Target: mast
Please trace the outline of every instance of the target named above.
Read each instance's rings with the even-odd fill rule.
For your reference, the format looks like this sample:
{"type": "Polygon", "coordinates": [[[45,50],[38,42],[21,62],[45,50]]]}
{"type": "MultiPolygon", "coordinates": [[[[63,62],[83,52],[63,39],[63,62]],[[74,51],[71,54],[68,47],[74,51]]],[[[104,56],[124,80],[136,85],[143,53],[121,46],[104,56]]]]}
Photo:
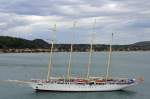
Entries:
{"type": "MultiPolygon", "coordinates": [[[[73,42],[71,40],[70,51],[69,60],[67,73],[67,79],[70,80],[71,78],[71,66],[72,58],[73,46],[73,42]]],[[[76,20],[73,24],[73,29],[74,29],[76,25],[76,20]]]]}
{"type": "Polygon", "coordinates": [[[87,75],[87,79],[89,79],[90,72],[90,68],[92,63],[92,56],[93,48],[93,44],[94,40],[93,42],[95,32],[96,20],[97,19],[95,19],[93,27],[93,31],[91,41],[89,55],[88,62],[88,66],[87,75]]]}
{"type": "MultiPolygon", "coordinates": [[[[48,69],[47,80],[50,80],[51,73],[52,61],[52,57],[54,45],[54,42],[53,37],[51,41],[51,46],[49,56],[49,60],[48,69]]],[[[53,33],[53,35],[56,31],[56,23],[54,26],[54,29],[52,29],[53,33]]]]}
{"type": "Polygon", "coordinates": [[[106,81],[109,77],[109,74],[111,62],[112,56],[112,46],[113,38],[113,34],[112,32],[110,43],[109,54],[107,66],[106,77],[106,81]]]}

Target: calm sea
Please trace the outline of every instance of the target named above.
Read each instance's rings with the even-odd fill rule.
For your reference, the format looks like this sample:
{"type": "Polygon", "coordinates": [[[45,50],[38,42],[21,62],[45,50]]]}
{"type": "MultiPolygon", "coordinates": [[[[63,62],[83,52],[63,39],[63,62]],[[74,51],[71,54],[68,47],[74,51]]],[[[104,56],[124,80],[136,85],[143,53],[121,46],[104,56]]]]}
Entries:
{"type": "MultiPolygon", "coordinates": [[[[149,99],[150,95],[150,52],[113,52],[112,59],[112,63],[110,69],[110,74],[111,76],[120,77],[127,77],[132,78],[137,77],[137,78],[142,76],[145,80],[144,83],[137,86],[132,87],[124,91],[104,92],[70,92],[72,93],[66,92],[47,92],[37,93],[27,85],[21,84],[9,83],[5,83],[1,81],[4,80],[12,79],[22,80],[26,80],[34,78],[41,79],[45,79],[47,74],[47,70],[48,58],[49,54],[47,53],[18,53],[0,54],[0,99],[70,99],[68,98],[77,99],[149,99]]],[[[66,52],[57,52],[59,53],[54,53],[53,58],[53,63],[51,75],[61,77],[65,77],[67,73],[66,69],[67,70],[69,54],[66,52]]],[[[88,53],[79,52],[77,53],[73,53],[72,64],[72,76],[81,77],[86,77],[87,67],[88,53]]],[[[93,55],[91,68],[90,73],[91,76],[102,76],[106,74],[106,66],[108,57],[108,53],[106,52],[95,52],[93,55]]]]}

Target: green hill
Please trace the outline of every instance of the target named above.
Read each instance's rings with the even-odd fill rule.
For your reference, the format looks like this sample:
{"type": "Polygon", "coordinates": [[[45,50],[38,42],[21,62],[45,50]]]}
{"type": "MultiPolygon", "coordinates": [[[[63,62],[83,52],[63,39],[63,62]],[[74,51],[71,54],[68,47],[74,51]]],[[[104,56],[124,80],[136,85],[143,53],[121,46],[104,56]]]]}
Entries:
{"type": "Polygon", "coordinates": [[[36,39],[32,41],[33,40],[28,40],[19,38],[4,36],[0,36],[0,47],[1,49],[6,48],[14,48],[18,49],[27,48],[34,48],[32,49],[39,48],[48,48],[49,46],[49,44],[43,40],[39,39],[36,39]]]}
{"type": "MultiPolygon", "coordinates": [[[[18,52],[18,51],[20,49],[22,51],[19,51],[20,52],[26,52],[22,49],[28,49],[28,52],[44,52],[49,51],[49,49],[51,45],[49,44],[45,41],[41,39],[29,40],[24,39],[20,38],[4,36],[0,36],[0,52],[14,52],[18,52]],[[17,51],[15,50],[17,49],[17,51]]],[[[140,50],[145,51],[150,50],[150,41],[145,41],[141,42],[138,42],[133,44],[125,45],[113,45],[113,50],[116,51],[138,51],[140,50]]],[[[70,51],[70,44],[55,44],[54,47],[54,51],[59,51],[61,52],[66,51],[70,51]]],[[[89,44],[74,44],[73,50],[76,51],[83,51],[81,52],[88,51],[90,47],[90,45],[89,44]]],[[[93,45],[93,50],[96,51],[108,51],[109,49],[109,45],[101,44],[97,44],[93,45]]]]}

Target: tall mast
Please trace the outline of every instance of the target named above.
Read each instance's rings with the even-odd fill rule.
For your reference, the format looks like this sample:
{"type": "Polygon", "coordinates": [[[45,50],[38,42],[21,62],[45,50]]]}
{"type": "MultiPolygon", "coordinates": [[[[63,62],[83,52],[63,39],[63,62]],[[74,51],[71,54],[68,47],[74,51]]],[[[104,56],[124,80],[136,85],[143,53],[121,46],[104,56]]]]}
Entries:
{"type": "MultiPolygon", "coordinates": [[[[51,74],[52,61],[52,57],[54,45],[54,38],[52,38],[51,42],[51,46],[49,56],[49,60],[48,69],[47,80],[50,80],[51,74]]],[[[54,26],[54,29],[52,29],[53,33],[53,36],[56,31],[56,23],[54,26]]]]}
{"type": "Polygon", "coordinates": [[[90,72],[90,68],[92,63],[92,59],[93,45],[93,41],[95,32],[96,20],[97,19],[95,19],[93,27],[93,31],[91,41],[89,55],[88,62],[88,66],[87,75],[87,79],[89,79],[90,72]]]}
{"type": "Polygon", "coordinates": [[[110,43],[109,54],[107,66],[106,79],[106,81],[109,77],[109,74],[111,62],[112,54],[112,46],[113,38],[113,34],[112,32],[110,43]]]}
{"type": "MultiPolygon", "coordinates": [[[[69,61],[68,65],[67,78],[69,81],[71,78],[71,66],[72,58],[73,46],[73,42],[71,40],[70,50],[69,61]]],[[[74,21],[73,25],[73,29],[74,29],[76,25],[76,21],[74,21]]],[[[73,35],[72,36],[73,38],[73,35]]]]}

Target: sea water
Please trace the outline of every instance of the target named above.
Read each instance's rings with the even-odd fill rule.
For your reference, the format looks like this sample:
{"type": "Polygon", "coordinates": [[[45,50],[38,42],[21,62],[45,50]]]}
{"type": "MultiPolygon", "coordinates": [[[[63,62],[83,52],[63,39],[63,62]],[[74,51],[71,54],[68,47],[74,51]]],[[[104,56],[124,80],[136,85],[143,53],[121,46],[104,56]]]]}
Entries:
{"type": "MultiPolygon", "coordinates": [[[[124,77],[133,78],[144,77],[144,81],[143,83],[136,86],[134,86],[123,91],[103,92],[40,92],[36,93],[32,88],[25,84],[19,84],[13,83],[3,82],[3,80],[9,80],[7,79],[15,80],[19,80],[42,79],[46,79],[47,73],[47,68],[49,60],[49,53],[1,53],[0,56],[0,99],[70,99],[68,98],[77,99],[149,99],[150,95],[150,60],[150,52],[148,51],[146,52],[113,52],[112,57],[112,61],[110,67],[110,71],[109,75],[112,77],[124,77]]],[[[71,76],[76,77],[86,77],[87,72],[88,60],[88,53],[84,52],[74,52],[72,55],[71,72],[71,76]]],[[[52,59],[51,76],[58,77],[66,77],[69,57],[69,53],[67,52],[56,52],[55,54],[54,52],[52,59]]],[[[106,75],[106,71],[108,58],[108,52],[94,52],[92,56],[92,63],[90,67],[90,76],[104,76],[106,75]]]]}

